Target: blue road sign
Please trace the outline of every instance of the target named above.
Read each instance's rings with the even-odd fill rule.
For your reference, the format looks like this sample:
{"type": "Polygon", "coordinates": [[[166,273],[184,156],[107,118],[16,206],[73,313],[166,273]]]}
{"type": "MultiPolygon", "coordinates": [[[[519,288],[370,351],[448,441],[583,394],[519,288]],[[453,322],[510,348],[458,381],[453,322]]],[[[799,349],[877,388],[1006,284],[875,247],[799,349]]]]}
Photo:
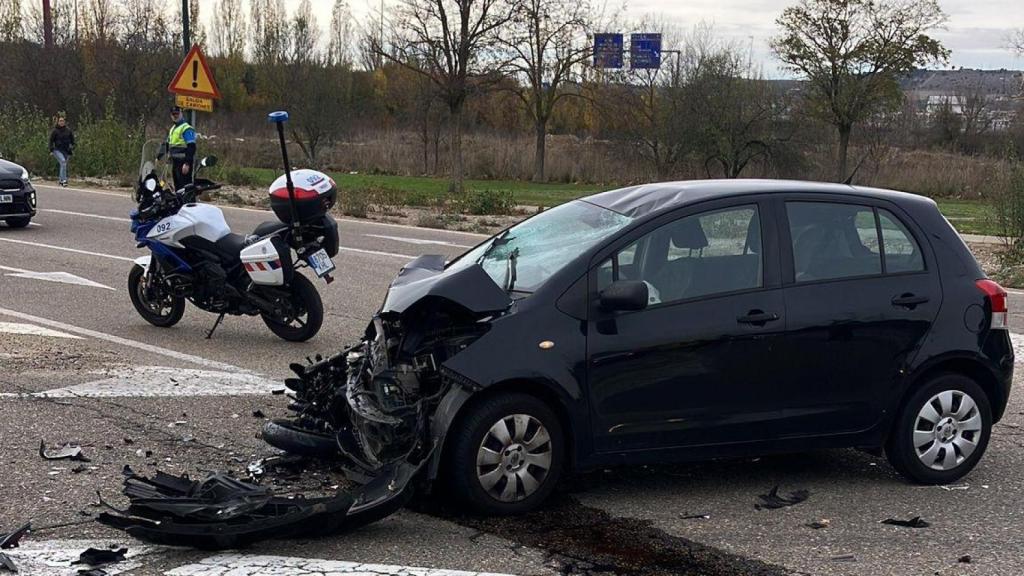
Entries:
{"type": "Polygon", "coordinates": [[[662,47],[662,35],[659,33],[641,33],[637,34],[631,34],[630,43],[630,66],[634,69],[656,69],[660,68],[662,47]]]}
{"type": "Polygon", "coordinates": [[[617,33],[600,33],[594,35],[594,66],[598,68],[611,68],[622,69],[624,64],[623,51],[624,43],[623,34],[617,33]]]}

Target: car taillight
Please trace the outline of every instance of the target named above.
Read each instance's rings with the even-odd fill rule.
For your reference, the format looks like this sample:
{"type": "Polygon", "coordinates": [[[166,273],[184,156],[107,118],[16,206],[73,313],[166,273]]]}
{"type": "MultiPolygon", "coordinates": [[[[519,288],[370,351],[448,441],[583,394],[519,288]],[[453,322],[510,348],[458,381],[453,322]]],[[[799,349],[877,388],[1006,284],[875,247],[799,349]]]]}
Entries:
{"type": "Polygon", "coordinates": [[[991,322],[990,327],[993,329],[1008,329],[1008,317],[1007,292],[997,283],[988,279],[980,279],[976,281],[976,286],[986,295],[991,307],[991,322]]]}

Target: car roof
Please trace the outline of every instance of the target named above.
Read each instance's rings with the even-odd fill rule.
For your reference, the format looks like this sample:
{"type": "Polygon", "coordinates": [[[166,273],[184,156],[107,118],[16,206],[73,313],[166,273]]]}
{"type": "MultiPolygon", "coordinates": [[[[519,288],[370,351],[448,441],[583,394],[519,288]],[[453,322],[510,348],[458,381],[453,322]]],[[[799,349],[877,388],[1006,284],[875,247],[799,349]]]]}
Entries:
{"type": "Polygon", "coordinates": [[[893,201],[903,205],[910,204],[936,205],[931,199],[915,194],[874,188],[832,183],[786,180],[758,179],[731,179],[727,180],[699,180],[652,183],[622,188],[599,193],[580,199],[633,218],[652,216],[679,207],[707,200],[759,193],[815,193],[856,195],[893,201]]]}

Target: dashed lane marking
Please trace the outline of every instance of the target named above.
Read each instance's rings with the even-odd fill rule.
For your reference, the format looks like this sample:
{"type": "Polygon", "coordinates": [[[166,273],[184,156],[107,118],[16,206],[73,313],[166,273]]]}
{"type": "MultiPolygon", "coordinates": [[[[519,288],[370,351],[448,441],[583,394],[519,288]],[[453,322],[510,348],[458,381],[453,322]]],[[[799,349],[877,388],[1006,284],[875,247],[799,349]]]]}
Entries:
{"type": "Polygon", "coordinates": [[[32,324],[22,323],[0,322],[0,333],[6,333],[11,334],[74,339],[83,339],[75,335],[46,328],[32,324]]]}
{"type": "Polygon", "coordinates": [[[387,565],[365,564],[343,561],[267,555],[221,554],[206,558],[197,563],[182,566],[164,573],[168,576],[270,576],[286,574],[290,576],[333,576],[338,575],[387,576],[502,576],[498,574],[387,565]]]}
{"type": "Polygon", "coordinates": [[[17,240],[9,238],[0,238],[0,241],[17,244],[33,246],[87,255],[101,257],[123,261],[134,262],[134,258],[89,251],[48,244],[21,240],[17,240]]]}
{"type": "Polygon", "coordinates": [[[131,222],[131,218],[109,216],[97,214],[71,211],[56,209],[40,209],[41,212],[55,213],[67,215],[87,217],[120,222],[131,222]]]}
{"type": "Polygon", "coordinates": [[[469,245],[459,244],[447,241],[405,237],[397,236],[374,234],[364,234],[364,236],[383,239],[391,240],[418,245],[424,245],[428,244],[464,248],[469,248],[473,246],[469,245]]]}
{"type": "Polygon", "coordinates": [[[279,383],[253,374],[156,366],[132,366],[113,369],[106,372],[103,378],[77,385],[30,393],[0,393],[0,397],[75,398],[174,397],[266,395],[282,387],[279,383]]]}
{"type": "Polygon", "coordinates": [[[207,368],[229,372],[253,374],[251,371],[229,364],[137,341],[85,328],[0,307],[0,314],[39,324],[70,333],[102,340],[123,346],[133,348],[187,362],[207,368]]]}

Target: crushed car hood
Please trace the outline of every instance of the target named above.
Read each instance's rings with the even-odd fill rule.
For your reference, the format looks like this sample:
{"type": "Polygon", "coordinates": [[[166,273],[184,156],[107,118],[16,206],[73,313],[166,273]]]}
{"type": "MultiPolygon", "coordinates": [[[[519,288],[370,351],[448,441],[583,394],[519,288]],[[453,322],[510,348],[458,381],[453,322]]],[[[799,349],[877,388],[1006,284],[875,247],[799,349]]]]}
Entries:
{"type": "Polygon", "coordinates": [[[437,298],[451,301],[475,313],[495,312],[507,309],[512,301],[506,292],[500,288],[478,264],[455,270],[445,268],[445,257],[441,255],[423,255],[405,265],[392,282],[380,313],[403,313],[418,302],[428,298],[437,298]]]}

